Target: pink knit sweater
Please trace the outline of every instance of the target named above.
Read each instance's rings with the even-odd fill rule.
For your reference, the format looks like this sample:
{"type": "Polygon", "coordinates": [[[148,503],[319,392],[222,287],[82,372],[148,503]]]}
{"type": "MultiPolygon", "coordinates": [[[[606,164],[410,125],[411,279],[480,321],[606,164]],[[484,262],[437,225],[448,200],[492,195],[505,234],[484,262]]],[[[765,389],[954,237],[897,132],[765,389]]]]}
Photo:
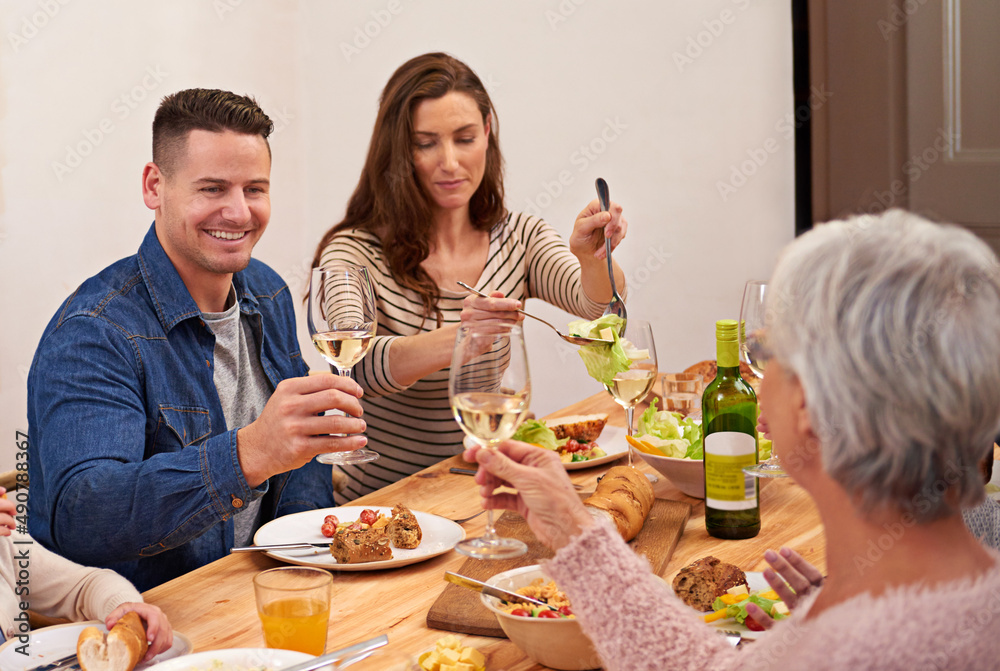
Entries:
{"type": "Polygon", "coordinates": [[[568,595],[585,632],[589,635],[609,671],[662,671],[668,669],[743,671],[754,669],[807,670],[811,671],[877,669],[881,671],[924,669],[966,671],[1000,669],[1000,553],[994,569],[974,581],[961,580],[933,589],[910,587],[891,590],[878,597],[863,595],[831,608],[807,622],[803,617],[816,597],[804,598],[792,617],[782,621],[760,639],[735,649],[678,599],[664,583],[653,576],[645,559],[635,554],[609,525],[602,523],[586,529],[546,564],[547,571],[568,595]]]}

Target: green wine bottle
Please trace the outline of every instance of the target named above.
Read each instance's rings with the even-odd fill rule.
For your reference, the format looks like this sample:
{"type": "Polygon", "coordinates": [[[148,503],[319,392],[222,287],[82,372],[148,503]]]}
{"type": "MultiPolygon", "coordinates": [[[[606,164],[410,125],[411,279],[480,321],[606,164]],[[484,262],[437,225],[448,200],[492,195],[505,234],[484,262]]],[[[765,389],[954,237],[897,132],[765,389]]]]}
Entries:
{"type": "Polygon", "coordinates": [[[756,395],[751,387],[740,377],[736,320],[719,320],[716,324],[717,350],[717,376],[705,389],[702,399],[703,430],[704,438],[705,508],[706,528],[711,536],[726,539],[741,539],[755,537],[760,529],[759,492],[757,478],[743,473],[742,468],[758,463],[758,451],[756,425],[758,412],[756,395]]]}

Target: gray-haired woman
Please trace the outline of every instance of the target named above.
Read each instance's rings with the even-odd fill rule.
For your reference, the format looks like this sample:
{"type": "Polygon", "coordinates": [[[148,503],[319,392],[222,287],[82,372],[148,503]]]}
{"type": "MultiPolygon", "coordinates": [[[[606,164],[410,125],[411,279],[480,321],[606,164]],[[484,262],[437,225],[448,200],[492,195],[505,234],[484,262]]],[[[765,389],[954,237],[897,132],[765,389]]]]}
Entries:
{"type": "Polygon", "coordinates": [[[555,455],[521,443],[505,442],[497,453],[469,449],[464,455],[483,466],[477,476],[487,507],[518,509],[541,540],[559,550],[547,570],[566,592],[608,669],[699,669],[740,664],[740,668],[823,669],[993,669],[1000,655],[1000,555],[980,544],[963,523],[961,509],[981,502],[984,490],[977,464],[1000,427],[1000,287],[997,259],[983,243],[959,228],[940,226],[900,210],[817,227],[788,246],[771,279],[768,335],[773,354],[761,387],[761,403],[783,465],[816,502],[826,531],[828,576],[821,587],[800,600],[795,614],[745,650],[732,650],[650,574],[646,562],[634,555],[608,525],[594,521],[583,509],[555,455]],[[497,483],[511,484],[518,493],[491,494],[497,483]]]}

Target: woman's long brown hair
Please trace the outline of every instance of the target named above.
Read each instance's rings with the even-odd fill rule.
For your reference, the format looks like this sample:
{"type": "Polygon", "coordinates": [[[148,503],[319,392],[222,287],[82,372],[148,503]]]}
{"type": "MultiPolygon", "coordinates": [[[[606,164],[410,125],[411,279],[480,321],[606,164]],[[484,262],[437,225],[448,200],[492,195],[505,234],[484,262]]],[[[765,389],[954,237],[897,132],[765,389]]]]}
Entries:
{"type": "Polygon", "coordinates": [[[437,99],[453,91],[466,94],[474,100],[485,122],[489,115],[491,121],[483,180],[468,204],[473,228],[487,231],[504,216],[503,160],[499,145],[497,116],[489,96],[479,77],[464,63],[445,53],[428,53],[414,58],[400,66],[391,77],[383,90],[367,156],[359,182],[349,201],[344,219],[329,230],[319,243],[313,261],[313,268],[318,266],[325,248],[339,232],[352,229],[368,230],[381,240],[384,258],[393,277],[401,286],[417,293],[422,300],[425,320],[433,315],[440,327],[441,314],[436,305],[440,297],[439,288],[420,264],[428,257],[432,214],[428,197],[419,186],[413,166],[414,137],[412,119],[416,106],[425,99],[437,99]]]}

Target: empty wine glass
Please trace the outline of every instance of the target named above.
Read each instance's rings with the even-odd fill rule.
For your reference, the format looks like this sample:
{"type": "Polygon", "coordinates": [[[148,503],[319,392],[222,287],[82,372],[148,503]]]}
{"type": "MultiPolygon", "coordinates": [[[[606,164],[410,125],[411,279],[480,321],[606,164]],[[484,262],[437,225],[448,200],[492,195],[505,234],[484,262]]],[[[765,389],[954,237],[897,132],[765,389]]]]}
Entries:
{"type": "MultiPolygon", "coordinates": [[[[530,400],[530,378],[522,328],[518,325],[496,319],[461,324],[457,333],[449,376],[449,397],[454,417],[463,431],[482,447],[490,449],[512,436],[527,414],[530,400]]],[[[458,552],[467,556],[483,559],[497,559],[518,556],[526,552],[527,546],[519,540],[499,536],[495,533],[493,512],[490,508],[484,536],[463,541],[455,547],[458,552]]]]}
{"type": "MultiPolygon", "coordinates": [[[[635,406],[647,396],[653,385],[658,371],[656,351],[651,326],[647,321],[629,319],[625,324],[625,329],[621,337],[633,346],[632,355],[640,358],[633,359],[628,370],[615,375],[611,384],[604,384],[606,388],[616,402],[626,410],[627,436],[633,436],[633,420],[635,406]]],[[[629,441],[628,453],[629,465],[633,463],[633,449],[629,441]]]]}
{"type": "MultiPolygon", "coordinates": [[[[739,343],[741,356],[758,378],[762,378],[770,354],[767,346],[766,331],[765,298],[768,284],[759,280],[751,280],[746,283],[743,295],[740,317],[739,343]]],[[[745,467],[743,472],[756,477],[786,477],[787,475],[773,451],[772,444],[772,457],[755,465],[745,467]]]]}
{"type": "MultiPolygon", "coordinates": [[[[308,305],[308,326],[314,345],[328,363],[342,376],[349,377],[352,368],[367,352],[377,327],[377,316],[375,292],[366,268],[344,263],[338,263],[312,269],[308,305]]],[[[379,454],[366,448],[352,451],[336,452],[318,455],[317,462],[339,465],[365,463],[379,458],[379,454]]]]}

